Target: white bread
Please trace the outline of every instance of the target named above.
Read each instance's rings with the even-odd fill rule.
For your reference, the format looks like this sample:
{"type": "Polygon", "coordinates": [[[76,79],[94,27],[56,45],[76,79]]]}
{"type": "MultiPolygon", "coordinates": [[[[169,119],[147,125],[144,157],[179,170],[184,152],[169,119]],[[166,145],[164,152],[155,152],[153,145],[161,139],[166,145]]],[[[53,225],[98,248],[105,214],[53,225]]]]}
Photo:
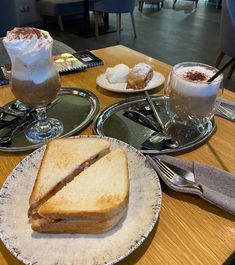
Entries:
{"type": "Polygon", "coordinates": [[[75,220],[99,220],[101,221],[111,219],[121,212],[125,212],[128,204],[129,192],[129,181],[127,157],[125,153],[122,149],[116,149],[103,157],[87,168],[59,191],[38,208],[38,214],[44,218],[54,220],[62,219],[75,220]]]}
{"type": "Polygon", "coordinates": [[[119,223],[122,218],[125,214],[127,209],[127,207],[123,209],[118,213],[110,218],[103,220],[53,220],[41,218],[35,219],[37,220],[32,220],[32,228],[34,231],[46,233],[78,233],[93,234],[102,233],[107,231],[111,229],[117,224],[119,223]]]}
{"type": "Polygon", "coordinates": [[[30,207],[28,214],[31,218],[37,209],[37,207],[69,182],[85,168],[107,153],[109,152],[110,144],[108,141],[98,138],[64,138],[50,141],[47,145],[36,179],[29,201],[30,207]]]}

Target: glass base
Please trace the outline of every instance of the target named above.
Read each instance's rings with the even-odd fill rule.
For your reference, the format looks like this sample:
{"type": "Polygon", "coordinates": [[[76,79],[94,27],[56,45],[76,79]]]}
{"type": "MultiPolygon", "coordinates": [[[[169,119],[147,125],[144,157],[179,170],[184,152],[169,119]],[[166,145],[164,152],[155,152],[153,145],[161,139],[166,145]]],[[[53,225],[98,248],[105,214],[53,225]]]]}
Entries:
{"type": "Polygon", "coordinates": [[[166,130],[167,135],[171,137],[171,139],[175,140],[176,141],[181,145],[183,145],[193,141],[199,138],[201,134],[204,129],[203,124],[197,124],[192,121],[189,120],[187,121],[175,118],[174,118],[172,119],[171,119],[165,124],[166,130]]]}
{"type": "Polygon", "coordinates": [[[46,126],[39,126],[38,120],[30,124],[27,128],[25,133],[26,137],[30,142],[37,143],[45,143],[52,139],[59,137],[63,132],[63,124],[58,120],[53,118],[49,118],[46,126]]]}

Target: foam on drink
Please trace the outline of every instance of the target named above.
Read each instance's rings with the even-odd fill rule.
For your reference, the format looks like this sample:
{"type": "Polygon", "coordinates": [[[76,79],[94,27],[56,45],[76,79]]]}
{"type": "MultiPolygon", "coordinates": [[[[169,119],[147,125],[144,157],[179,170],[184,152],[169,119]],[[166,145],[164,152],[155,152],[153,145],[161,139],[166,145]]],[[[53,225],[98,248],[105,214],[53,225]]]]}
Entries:
{"type": "Polygon", "coordinates": [[[174,66],[170,83],[170,99],[169,97],[170,104],[170,108],[180,117],[184,119],[195,119],[193,118],[201,119],[210,116],[213,110],[215,104],[216,98],[217,93],[220,88],[220,84],[222,79],[222,75],[216,78],[212,83],[208,84],[206,81],[216,73],[216,69],[211,68],[206,65],[190,65],[188,66],[181,64],[174,66]]]}
{"type": "Polygon", "coordinates": [[[221,77],[220,76],[215,79],[212,83],[208,84],[206,81],[215,74],[215,71],[213,71],[202,66],[190,66],[186,67],[182,66],[180,67],[175,69],[175,71],[172,77],[172,88],[176,90],[180,93],[191,96],[197,96],[202,97],[216,94],[220,86],[221,77]]]}

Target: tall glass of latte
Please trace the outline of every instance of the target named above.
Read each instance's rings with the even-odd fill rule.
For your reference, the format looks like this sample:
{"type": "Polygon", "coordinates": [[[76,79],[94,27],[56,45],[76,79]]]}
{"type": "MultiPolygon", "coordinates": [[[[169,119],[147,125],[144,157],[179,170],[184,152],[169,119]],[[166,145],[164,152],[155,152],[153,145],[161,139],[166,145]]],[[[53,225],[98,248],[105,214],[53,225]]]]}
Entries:
{"type": "Polygon", "coordinates": [[[25,28],[15,28],[12,30],[7,32],[7,36],[3,40],[4,45],[6,48],[10,57],[12,66],[11,73],[11,89],[15,97],[23,103],[28,105],[36,110],[37,115],[37,120],[30,124],[26,130],[26,136],[29,141],[36,143],[44,142],[57,137],[63,133],[63,125],[59,120],[47,117],[46,106],[55,99],[60,88],[60,81],[58,73],[52,59],[52,48],[53,40],[48,32],[34,28],[27,27],[25,28]]]}
{"type": "Polygon", "coordinates": [[[190,128],[195,128],[199,129],[201,128],[210,121],[215,113],[216,109],[220,103],[220,99],[222,95],[223,91],[222,85],[223,75],[219,75],[215,80],[210,83],[206,82],[219,70],[211,66],[205,64],[193,62],[184,62],[174,66],[168,78],[167,84],[165,88],[165,101],[168,113],[170,117],[169,122],[165,125],[170,131],[176,130],[180,133],[181,128],[185,130],[184,134],[190,134],[190,128]]]}

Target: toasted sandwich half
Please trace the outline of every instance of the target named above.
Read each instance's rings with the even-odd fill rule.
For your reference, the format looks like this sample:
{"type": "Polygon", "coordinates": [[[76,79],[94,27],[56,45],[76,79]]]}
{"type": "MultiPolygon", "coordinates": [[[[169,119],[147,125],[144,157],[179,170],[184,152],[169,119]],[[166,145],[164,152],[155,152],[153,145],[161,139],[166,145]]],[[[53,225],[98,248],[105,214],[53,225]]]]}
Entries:
{"type": "Polygon", "coordinates": [[[39,206],[69,182],[77,175],[100,158],[105,155],[110,151],[110,143],[104,139],[96,138],[64,138],[50,141],[47,145],[35,182],[29,201],[30,208],[29,206],[28,217],[35,217],[35,215],[39,206]]]}
{"type": "Polygon", "coordinates": [[[103,157],[84,170],[76,177],[59,191],[50,198],[37,209],[38,217],[37,219],[32,220],[32,229],[41,232],[64,233],[100,233],[108,230],[117,224],[127,211],[129,198],[129,179],[127,158],[125,152],[121,149],[116,149],[103,157]]]}

